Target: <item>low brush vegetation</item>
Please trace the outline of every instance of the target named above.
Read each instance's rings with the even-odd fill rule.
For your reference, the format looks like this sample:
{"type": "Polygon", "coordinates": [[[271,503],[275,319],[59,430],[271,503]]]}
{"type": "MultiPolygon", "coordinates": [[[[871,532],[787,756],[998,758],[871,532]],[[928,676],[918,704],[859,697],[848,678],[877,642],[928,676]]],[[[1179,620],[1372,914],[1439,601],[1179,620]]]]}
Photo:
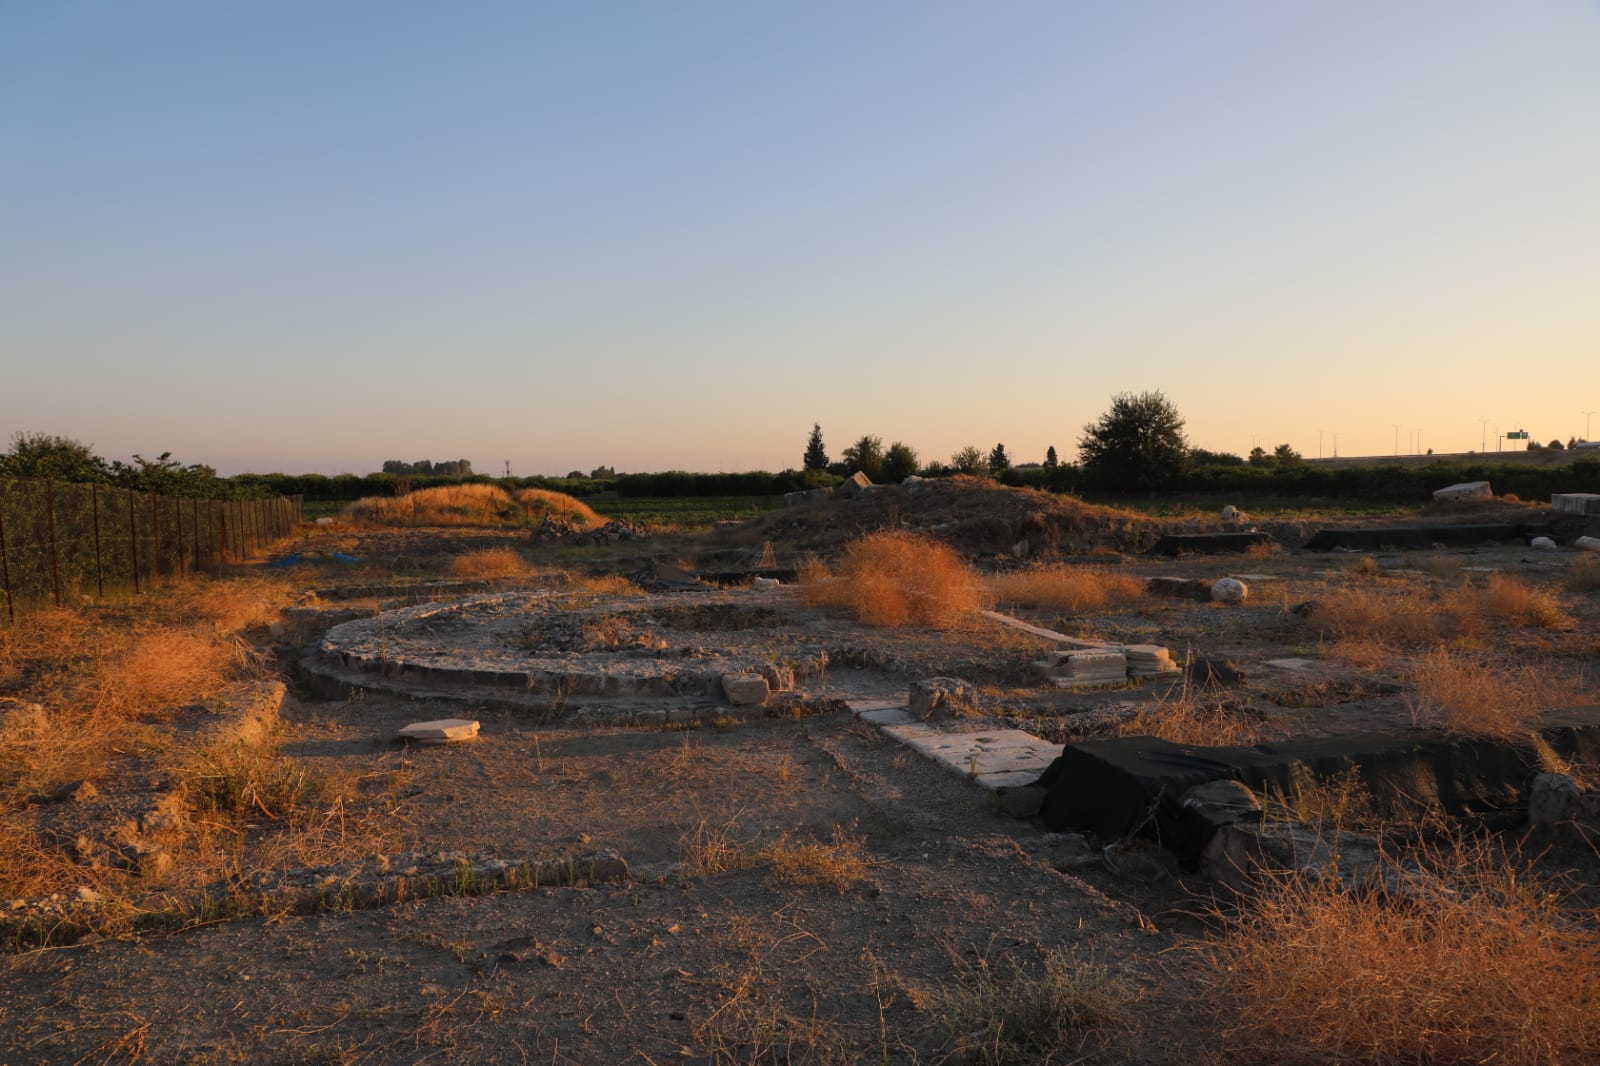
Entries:
{"type": "Polygon", "coordinates": [[[1142,598],[1145,593],[1145,583],[1134,575],[1100,569],[1065,565],[1052,565],[1002,573],[988,578],[985,583],[989,595],[1003,608],[1009,606],[1051,608],[1079,613],[1086,613],[1124,605],[1142,598]]]}
{"type": "Polygon", "coordinates": [[[521,578],[529,576],[534,570],[523,556],[511,548],[492,548],[468,552],[454,557],[450,562],[449,573],[454,577],[467,579],[521,578]]]}
{"type": "Polygon", "coordinates": [[[462,527],[467,526],[530,528],[547,521],[584,531],[602,526],[606,520],[575,497],[548,490],[529,488],[509,493],[495,485],[465,484],[423,489],[399,496],[362,498],[346,508],[344,517],[356,523],[378,526],[462,527]]]}
{"type": "Polygon", "coordinates": [[[1361,659],[1360,647],[1374,645],[1380,648],[1421,649],[1460,639],[1479,639],[1495,625],[1517,629],[1563,631],[1576,625],[1554,589],[1531,585],[1505,575],[1491,574],[1482,585],[1465,583],[1437,592],[1413,585],[1394,587],[1364,583],[1337,590],[1316,603],[1313,621],[1322,632],[1340,642],[1351,642],[1361,659]]]}
{"type": "Polygon", "coordinates": [[[1202,983],[1216,1007],[1221,1051],[1232,1061],[1254,1064],[1369,1064],[1426,1063],[1445,1066],[1492,1063],[1514,1066],[1575,1066],[1600,1060],[1600,928],[1558,885],[1523,866],[1491,844],[1458,841],[1409,858],[1440,885],[1424,906],[1375,891],[1349,892],[1337,877],[1311,878],[1295,872],[1270,881],[1237,911],[1217,915],[1222,926],[1198,947],[1202,983]]]}
{"type": "Polygon", "coordinates": [[[1081,962],[1066,953],[1052,951],[1036,973],[1016,969],[1003,974],[985,958],[963,966],[959,981],[937,991],[931,1004],[948,1036],[951,1061],[989,1066],[1026,1066],[1041,1063],[1085,1061],[1101,1044],[1132,1027],[1134,993],[1102,966],[1081,962]]]}
{"type": "Polygon", "coordinates": [[[1544,711],[1556,706],[1581,702],[1584,696],[1581,680],[1560,670],[1528,666],[1510,667],[1486,662],[1477,657],[1440,648],[1423,657],[1413,677],[1415,689],[1411,710],[1417,723],[1455,733],[1512,737],[1527,735],[1544,711]]]}
{"type": "Polygon", "coordinates": [[[867,625],[892,627],[917,626],[948,630],[971,626],[986,602],[980,579],[948,544],[906,532],[872,533],[847,545],[830,580],[825,569],[815,562],[802,569],[803,597],[808,604],[842,610],[867,625]]]}
{"type": "Polygon", "coordinates": [[[239,873],[246,866],[239,849],[247,835],[274,834],[273,843],[252,848],[250,861],[264,868],[336,854],[367,832],[356,817],[347,817],[340,791],[269,749],[191,746],[182,739],[186,721],[204,719],[206,705],[232,697],[271,674],[241,635],[265,627],[293,597],[293,588],[280,578],[223,580],[191,579],[106,608],[38,611],[0,629],[0,899],[38,898],[90,886],[105,899],[92,920],[106,934],[122,931],[135,914],[131,900],[161,885],[201,883],[239,873]],[[34,820],[40,802],[113,785],[130,767],[176,786],[171,798],[147,797],[165,813],[160,848],[137,853],[91,831],[68,849],[42,840],[34,820]]]}

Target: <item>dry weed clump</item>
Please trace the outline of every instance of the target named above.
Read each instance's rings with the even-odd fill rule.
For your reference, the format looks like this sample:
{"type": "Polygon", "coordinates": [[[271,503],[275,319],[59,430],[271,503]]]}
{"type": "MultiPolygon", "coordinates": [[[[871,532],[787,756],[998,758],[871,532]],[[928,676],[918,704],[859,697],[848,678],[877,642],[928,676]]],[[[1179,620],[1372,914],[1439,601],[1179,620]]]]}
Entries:
{"type": "Polygon", "coordinates": [[[1600,591],[1600,554],[1585,553],[1571,562],[1564,573],[1564,583],[1570,590],[1578,592],[1593,592],[1600,591]]]}
{"type": "Polygon", "coordinates": [[[1134,717],[1116,726],[1113,733],[1122,736],[1151,736],[1177,744],[1204,746],[1251,745],[1268,741],[1274,732],[1263,719],[1216,701],[1206,699],[1201,692],[1186,687],[1173,694],[1162,697],[1142,707],[1134,717]]]}
{"type": "Polygon", "coordinates": [[[571,496],[540,489],[520,489],[513,495],[494,485],[467,484],[423,489],[401,496],[363,498],[350,505],[344,516],[352,521],[374,525],[453,527],[467,526],[516,527],[536,525],[550,517],[577,528],[588,529],[604,524],[604,520],[585,504],[571,496]]]}
{"type": "Polygon", "coordinates": [[[962,967],[961,982],[937,990],[932,1006],[951,1045],[951,1061],[992,1066],[1085,1060],[1092,1057],[1095,1041],[1132,1028],[1134,992],[1100,966],[1081,962],[1059,951],[1048,954],[1039,973],[1014,971],[1004,977],[984,958],[962,967]]]}
{"type": "Polygon", "coordinates": [[[1529,586],[1512,577],[1500,574],[1490,574],[1483,588],[1473,590],[1480,610],[1491,619],[1526,628],[1549,629],[1567,629],[1574,625],[1574,619],[1564,611],[1558,594],[1551,589],[1529,586]]]}
{"type": "Polygon", "coordinates": [[[512,548],[503,547],[477,550],[465,553],[452,559],[449,569],[451,576],[468,579],[513,578],[528,576],[531,572],[530,564],[512,548]]]}
{"type": "Polygon", "coordinates": [[[1319,879],[1296,873],[1269,882],[1237,912],[1219,915],[1223,926],[1198,947],[1202,987],[1216,1004],[1224,1054],[1246,1063],[1455,1064],[1574,1064],[1600,1061],[1600,933],[1594,914],[1578,913],[1557,886],[1487,844],[1456,842],[1432,853],[1409,857],[1446,886],[1423,906],[1372,891],[1347,892],[1336,877],[1319,879]]]}
{"type": "Polygon", "coordinates": [[[864,847],[864,839],[835,827],[832,841],[825,843],[814,838],[802,839],[786,834],[777,841],[761,850],[760,857],[770,868],[774,877],[781,882],[797,885],[830,887],[842,892],[848,887],[866,880],[869,866],[864,847]]]}
{"type": "Polygon", "coordinates": [[[1412,677],[1416,690],[1410,709],[1416,722],[1455,733],[1512,736],[1526,735],[1542,711],[1558,704],[1575,701],[1581,697],[1581,685],[1575,678],[1534,667],[1503,668],[1442,648],[1425,655],[1412,677]]]}
{"type": "Polygon", "coordinates": [[[1441,636],[1440,620],[1435,607],[1424,593],[1414,589],[1387,589],[1363,586],[1337,590],[1317,603],[1314,620],[1323,631],[1338,640],[1365,641],[1404,647],[1423,646],[1437,642],[1441,636]]]}
{"type": "Polygon", "coordinates": [[[846,545],[833,579],[804,586],[803,596],[808,604],[844,609],[866,624],[881,626],[921,625],[941,629],[952,629],[971,624],[984,603],[980,580],[951,547],[941,542],[906,532],[872,533],[846,545]]]}
{"type": "Polygon", "coordinates": [[[1132,575],[1099,569],[1057,564],[1049,566],[994,575],[985,582],[994,602],[1027,607],[1047,607],[1079,613],[1092,612],[1141,598],[1145,592],[1144,582],[1132,575]]]}

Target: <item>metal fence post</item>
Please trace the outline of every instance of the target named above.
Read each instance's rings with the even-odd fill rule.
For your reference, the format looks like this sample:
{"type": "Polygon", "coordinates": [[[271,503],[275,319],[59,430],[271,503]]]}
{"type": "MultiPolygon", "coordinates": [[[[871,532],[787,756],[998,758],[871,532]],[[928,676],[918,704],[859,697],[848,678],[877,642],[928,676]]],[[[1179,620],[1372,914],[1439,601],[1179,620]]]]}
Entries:
{"type": "Polygon", "coordinates": [[[130,555],[134,590],[137,595],[141,592],[140,584],[139,567],[137,545],[137,531],[136,526],[134,492],[128,489],[127,497],[130,540],[130,555]]]}
{"type": "Polygon", "coordinates": [[[4,528],[4,509],[0,507],[0,583],[4,584],[9,622],[15,624],[15,612],[11,585],[9,575],[9,564],[7,558],[4,528]]]}
{"type": "Polygon", "coordinates": [[[97,587],[97,600],[104,603],[103,573],[101,539],[100,523],[98,511],[98,484],[91,482],[92,515],[97,587]]]}
{"type": "Polygon", "coordinates": [[[46,479],[46,496],[50,554],[54,601],[57,608],[62,607],[62,597],[58,555],[56,522],[54,500],[54,479],[46,479]]]}
{"type": "Polygon", "coordinates": [[[173,496],[174,512],[174,522],[177,544],[173,573],[175,577],[186,569],[186,553],[184,543],[181,517],[181,500],[173,496]]]}
{"type": "Polygon", "coordinates": [[[152,574],[151,584],[153,589],[158,582],[161,557],[161,549],[159,527],[159,495],[152,493],[150,497],[151,507],[153,541],[152,574]]]}

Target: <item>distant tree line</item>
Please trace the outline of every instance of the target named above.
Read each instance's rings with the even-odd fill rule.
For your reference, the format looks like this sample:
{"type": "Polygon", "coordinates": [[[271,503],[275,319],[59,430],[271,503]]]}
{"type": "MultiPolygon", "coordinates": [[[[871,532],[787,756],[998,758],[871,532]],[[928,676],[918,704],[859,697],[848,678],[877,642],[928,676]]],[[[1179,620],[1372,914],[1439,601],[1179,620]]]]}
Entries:
{"type": "Polygon", "coordinates": [[[465,459],[435,463],[426,459],[410,462],[390,459],[383,462],[380,472],[400,476],[435,476],[451,478],[459,478],[470,477],[473,473],[471,463],[465,459]]]}

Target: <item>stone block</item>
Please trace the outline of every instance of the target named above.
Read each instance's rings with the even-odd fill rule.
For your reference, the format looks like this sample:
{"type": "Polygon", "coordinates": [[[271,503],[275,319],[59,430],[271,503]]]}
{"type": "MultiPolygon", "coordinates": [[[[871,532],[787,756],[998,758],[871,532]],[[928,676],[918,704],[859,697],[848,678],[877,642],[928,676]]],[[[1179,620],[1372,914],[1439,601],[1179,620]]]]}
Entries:
{"type": "Polygon", "coordinates": [[[1600,539],[1587,536],[1579,536],[1574,542],[1574,546],[1581,550],[1593,552],[1600,552],[1600,539]]]}
{"type": "Polygon", "coordinates": [[[1543,536],[1533,538],[1530,542],[1530,547],[1536,550],[1552,551],[1557,549],[1557,544],[1552,538],[1543,536]]]}
{"type": "Polygon", "coordinates": [[[430,745],[457,743],[474,739],[479,735],[480,724],[477,720],[454,719],[443,719],[409,724],[401,728],[397,734],[400,739],[430,745]]]}
{"type": "Polygon", "coordinates": [[[1551,499],[1551,509],[1558,513],[1588,516],[1600,516],[1600,494],[1590,493],[1567,493],[1565,494],[1552,494],[1551,499]]]}
{"type": "Polygon", "coordinates": [[[1248,595],[1248,587],[1236,578],[1224,577],[1213,583],[1210,590],[1210,594],[1212,601],[1225,604],[1236,604],[1244,602],[1248,595]]]}
{"type": "Polygon", "coordinates": [[[750,672],[724,674],[721,678],[721,686],[725,697],[729,703],[738,706],[753,706],[765,703],[770,693],[768,680],[759,673],[750,672]]]}
{"type": "Polygon", "coordinates": [[[864,473],[857,471],[839,485],[833,491],[835,495],[846,498],[850,498],[860,494],[873,486],[872,482],[864,473]]]}
{"type": "Polygon", "coordinates": [[[966,681],[957,678],[937,677],[912,682],[909,691],[909,712],[917,719],[926,720],[939,715],[947,716],[964,712],[976,712],[978,705],[978,695],[976,689],[966,681]]]}
{"type": "Polygon", "coordinates": [[[1454,484],[1433,492],[1433,499],[1437,502],[1444,502],[1493,498],[1492,488],[1488,481],[1475,481],[1454,484]]]}

